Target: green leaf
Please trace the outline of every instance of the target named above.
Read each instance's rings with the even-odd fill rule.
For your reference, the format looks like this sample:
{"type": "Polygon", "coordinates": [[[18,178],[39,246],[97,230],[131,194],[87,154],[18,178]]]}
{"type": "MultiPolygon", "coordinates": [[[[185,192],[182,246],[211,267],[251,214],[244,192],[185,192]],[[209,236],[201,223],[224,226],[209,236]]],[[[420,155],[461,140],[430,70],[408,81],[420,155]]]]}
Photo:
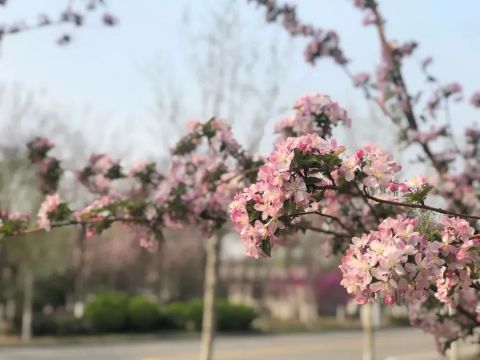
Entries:
{"type": "Polygon", "coordinates": [[[263,240],[262,240],[260,244],[260,249],[269,257],[271,257],[271,245],[269,240],[268,238],[263,240]]]}
{"type": "Polygon", "coordinates": [[[196,144],[190,138],[186,138],[179,141],[176,146],[174,152],[175,155],[184,155],[192,151],[196,148],[196,144]]]}
{"type": "Polygon", "coordinates": [[[123,175],[121,170],[121,166],[118,164],[116,164],[110,168],[105,176],[107,178],[112,180],[121,178],[123,175]]]}
{"type": "Polygon", "coordinates": [[[174,190],[172,195],[176,197],[180,197],[186,193],[187,192],[187,188],[185,184],[180,182],[176,189],[174,190]]]}
{"type": "Polygon", "coordinates": [[[322,181],[323,180],[317,177],[307,177],[305,180],[306,185],[313,185],[318,183],[322,181]]]}
{"type": "Polygon", "coordinates": [[[211,118],[208,122],[203,125],[203,133],[208,139],[213,138],[216,134],[216,129],[212,126],[212,122],[213,122],[215,118],[211,118]]]}
{"type": "Polygon", "coordinates": [[[431,185],[427,184],[423,184],[420,188],[405,195],[405,199],[409,202],[422,204],[423,205],[426,198],[428,194],[433,188],[431,185]]]}

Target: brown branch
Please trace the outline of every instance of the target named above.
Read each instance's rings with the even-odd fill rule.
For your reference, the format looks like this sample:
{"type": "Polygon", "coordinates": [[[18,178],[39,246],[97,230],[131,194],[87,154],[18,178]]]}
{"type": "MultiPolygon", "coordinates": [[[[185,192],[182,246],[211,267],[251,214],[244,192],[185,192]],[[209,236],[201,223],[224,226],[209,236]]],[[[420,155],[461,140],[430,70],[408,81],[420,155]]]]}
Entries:
{"type": "Polygon", "coordinates": [[[343,237],[350,238],[351,236],[350,234],[337,232],[317,227],[310,225],[293,225],[294,228],[302,230],[310,230],[316,232],[332,235],[339,237],[343,237]]]}
{"type": "MultiPolygon", "coordinates": [[[[413,108],[410,99],[409,93],[401,71],[401,64],[394,58],[392,49],[387,40],[383,20],[378,10],[378,8],[375,4],[371,9],[375,17],[375,24],[384,54],[395,68],[397,77],[397,85],[400,89],[404,97],[402,107],[404,113],[410,128],[413,130],[418,131],[418,127],[413,108]]],[[[433,166],[441,176],[445,171],[435,158],[428,144],[418,142],[430,160],[433,166]]]]}
{"type": "Polygon", "coordinates": [[[480,325],[480,323],[477,319],[476,315],[472,313],[471,313],[462,306],[461,305],[457,305],[456,308],[460,314],[464,315],[465,316],[470,320],[474,322],[474,324],[479,325],[480,325]]]}
{"type": "MultiPolygon", "coordinates": [[[[372,97],[369,90],[367,85],[361,85],[361,87],[364,93],[365,98],[370,101],[370,100],[374,102],[377,105],[384,115],[393,120],[392,116],[382,102],[380,101],[376,98],[372,97]]],[[[342,64],[341,67],[349,79],[354,83],[354,77],[352,73],[348,67],[347,64],[342,64]]]]}
{"type": "Polygon", "coordinates": [[[353,231],[349,228],[337,217],[323,213],[320,211],[306,211],[302,212],[291,214],[288,216],[294,218],[298,216],[309,215],[316,215],[330,219],[335,222],[352,236],[354,236],[354,235],[353,231]]]}
{"type": "MultiPolygon", "coordinates": [[[[76,220],[71,220],[63,222],[55,223],[51,224],[51,228],[59,228],[74,225],[89,225],[104,222],[114,223],[115,222],[148,222],[147,218],[133,218],[115,217],[113,218],[104,218],[85,220],[78,221],[76,220]]],[[[28,235],[40,232],[46,231],[45,228],[37,226],[38,227],[31,228],[16,232],[7,236],[15,236],[28,235]]]]}
{"type": "Polygon", "coordinates": [[[442,214],[476,220],[480,220],[480,216],[474,215],[470,215],[457,213],[440,208],[438,208],[422,204],[406,203],[398,201],[381,199],[371,195],[365,192],[365,197],[376,202],[381,203],[397,206],[404,207],[419,209],[427,210],[442,214]]]}
{"type": "Polygon", "coordinates": [[[370,209],[378,224],[380,223],[380,219],[376,212],[374,208],[370,203],[365,195],[366,191],[364,187],[364,191],[363,193],[356,182],[355,184],[356,188],[361,196],[365,203],[370,209]]]}

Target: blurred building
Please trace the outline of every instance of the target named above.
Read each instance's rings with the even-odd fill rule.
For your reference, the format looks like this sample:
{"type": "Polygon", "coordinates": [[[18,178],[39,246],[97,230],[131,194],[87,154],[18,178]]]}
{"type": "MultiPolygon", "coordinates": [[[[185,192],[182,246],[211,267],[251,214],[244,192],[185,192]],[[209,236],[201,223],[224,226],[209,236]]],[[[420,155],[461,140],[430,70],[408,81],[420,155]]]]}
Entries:
{"type": "Polygon", "coordinates": [[[264,312],[273,318],[290,321],[297,321],[306,324],[316,321],[320,315],[335,315],[339,305],[343,306],[349,301],[349,296],[340,284],[341,276],[337,270],[329,270],[321,269],[313,271],[306,265],[281,266],[270,263],[246,260],[227,260],[222,262],[220,270],[221,287],[220,295],[235,303],[240,303],[250,305],[264,312]]]}

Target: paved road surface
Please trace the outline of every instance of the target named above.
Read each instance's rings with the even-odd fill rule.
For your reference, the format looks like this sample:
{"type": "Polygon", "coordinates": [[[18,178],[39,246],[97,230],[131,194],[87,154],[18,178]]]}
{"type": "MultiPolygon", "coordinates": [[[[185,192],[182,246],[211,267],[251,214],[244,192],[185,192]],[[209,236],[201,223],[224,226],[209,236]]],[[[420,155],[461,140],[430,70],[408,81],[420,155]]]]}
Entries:
{"type": "MultiPolygon", "coordinates": [[[[317,360],[321,359],[330,360],[348,360],[361,359],[362,341],[362,334],[358,332],[336,332],[332,333],[304,334],[270,335],[246,336],[226,336],[219,339],[216,344],[216,360],[317,360]]],[[[136,360],[196,360],[198,351],[198,339],[166,339],[165,340],[133,341],[121,343],[111,343],[91,345],[60,345],[25,347],[6,347],[0,348],[0,360],[136,360]]],[[[434,347],[433,339],[414,329],[402,329],[400,330],[385,330],[378,334],[376,341],[378,360],[385,359],[389,356],[396,360],[434,359],[442,358],[432,354],[434,347]],[[399,356],[409,354],[410,356],[399,356]]]]}

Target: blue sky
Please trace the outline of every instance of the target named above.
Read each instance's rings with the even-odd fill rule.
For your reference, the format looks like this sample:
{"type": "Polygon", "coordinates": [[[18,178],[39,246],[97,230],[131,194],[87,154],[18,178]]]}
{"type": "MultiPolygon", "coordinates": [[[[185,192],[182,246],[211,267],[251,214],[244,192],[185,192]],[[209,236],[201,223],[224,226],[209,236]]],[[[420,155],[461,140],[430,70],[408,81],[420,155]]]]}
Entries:
{"type": "MultiPolygon", "coordinates": [[[[72,125],[81,127],[84,135],[92,139],[95,149],[110,146],[102,143],[106,133],[115,133],[118,141],[124,143],[126,148],[144,146],[146,152],[155,150],[156,140],[148,137],[149,125],[157,114],[153,113],[154,99],[152,80],[148,78],[153,67],[163,75],[155,80],[175,87],[184,99],[186,117],[201,116],[201,102],[195,82],[195,68],[192,64],[192,56],[198,49],[191,35],[202,34],[211,26],[211,10],[223,9],[226,0],[109,0],[109,10],[120,18],[120,25],[113,29],[98,27],[98,14],[91,18],[86,28],[75,31],[73,43],[63,49],[55,45],[55,40],[64,30],[60,28],[48,29],[7,37],[2,44],[0,62],[0,82],[8,84],[19,83],[27,89],[46,94],[51,104],[61,104],[72,110],[72,125]],[[80,118],[86,108],[94,115],[88,120],[80,118]],[[186,30],[184,23],[187,12],[189,23],[186,30]]],[[[480,1],[453,2],[449,0],[384,0],[379,2],[388,20],[387,29],[389,37],[404,40],[417,39],[421,47],[407,66],[411,89],[421,85],[416,64],[423,56],[432,55],[435,60],[432,70],[444,81],[458,81],[463,84],[467,95],[480,88],[480,77],[477,73],[480,62],[480,1]]],[[[346,107],[353,109],[359,120],[368,115],[361,94],[352,89],[342,72],[326,59],[313,68],[303,61],[303,39],[290,39],[280,26],[264,24],[263,12],[244,0],[235,0],[243,25],[238,30],[242,41],[262,45],[275,43],[288,54],[284,55],[285,68],[278,82],[282,90],[278,102],[279,109],[290,106],[298,96],[313,91],[326,92],[346,107]]],[[[377,62],[379,51],[374,31],[361,25],[362,15],[346,0],[296,0],[300,17],[321,27],[338,29],[347,56],[351,57],[354,71],[372,70],[377,62]]],[[[66,0],[10,0],[6,9],[0,9],[0,23],[22,19],[33,22],[39,12],[57,14],[64,5],[66,0]]],[[[453,115],[459,125],[472,122],[477,115],[465,105],[454,109],[453,115]]],[[[235,124],[240,137],[249,137],[241,121],[235,124]]],[[[256,99],[246,97],[243,105],[247,110],[256,99]]],[[[263,53],[258,62],[268,63],[268,53],[263,53]]]]}

